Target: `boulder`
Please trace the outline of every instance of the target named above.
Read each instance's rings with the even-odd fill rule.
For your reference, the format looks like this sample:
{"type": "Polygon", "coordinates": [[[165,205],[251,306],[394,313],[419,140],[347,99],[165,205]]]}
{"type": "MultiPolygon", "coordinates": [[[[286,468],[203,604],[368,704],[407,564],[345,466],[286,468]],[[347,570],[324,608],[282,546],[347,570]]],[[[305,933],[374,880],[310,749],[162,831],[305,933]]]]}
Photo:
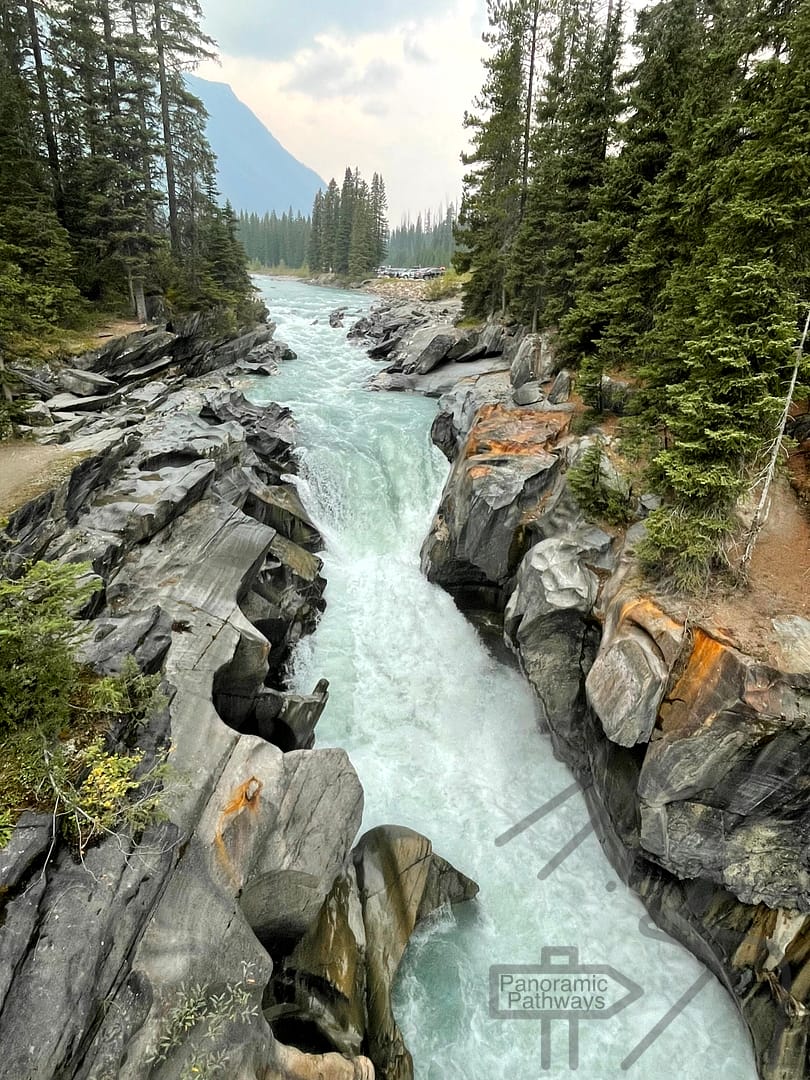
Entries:
{"type": "Polygon", "coordinates": [[[409,829],[385,826],[366,833],[353,853],[366,938],[366,985],[368,1024],[368,1053],[380,1077],[389,1080],[413,1080],[413,1064],[393,1014],[391,994],[395,977],[410,938],[416,926],[430,914],[447,904],[455,904],[475,898],[479,887],[433,852],[430,841],[409,829]]]}
{"type": "Polygon", "coordinates": [[[453,465],[429,536],[422,549],[422,566],[429,579],[445,586],[459,600],[467,590],[471,595],[482,588],[501,592],[532,544],[530,527],[542,516],[561,477],[561,459],[555,447],[568,426],[568,415],[524,409],[516,410],[495,404],[482,407],[453,465]]]}
{"type": "Polygon", "coordinates": [[[439,410],[431,431],[432,440],[450,461],[454,461],[461,444],[467,436],[475,416],[484,405],[494,403],[505,404],[511,400],[511,386],[506,372],[463,378],[439,400],[439,410]]]}
{"type": "Polygon", "coordinates": [[[83,397],[90,397],[106,395],[113,393],[118,389],[118,385],[115,381],[94,372],[68,368],[63,368],[58,374],[58,383],[61,388],[71,394],[83,397]]]}
{"type": "Polygon", "coordinates": [[[592,635],[589,619],[598,594],[599,583],[597,575],[586,566],[587,548],[571,540],[556,538],[542,541],[527,553],[517,573],[514,590],[506,607],[504,629],[507,642],[519,657],[523,669],[536,691],[544,726],[560,734],[580,706],[587,666],[593,658],[592,635]]]}
{"type": "Polygon", "coordinates": [[[602,411],[612,413],[623,417],[627,413],[636,390],[629,382],[605,375],[601,378],[600,391],[600,401],[602,411]]]}
{"type": "Polygon", "coordinates": [[[557,405],[568,401],[571,393],[573,379],[571,373],[566,370],[562,370],[556,377],[548,393],[548,400],[550,404],[557,405]]]}
{"type": "Polygon", "coordinates": [[[542,384],[553,378],[557,370],[557,361],[550,332],[530,334],[523,338],[518,347],[511,366],[511,376],[513,387],[517,390],[525,384],[533,381],[542,384]]]}
{"type": "Polygon", "coordinates": [[[416,332],[408,345],[407,350],[401,358],[403,370],[406,374],[426,374],[446,361],[451,350],[457,342],[457,335],[447,330],[437,332],[430,327],[416,332]]]}
{"type": "Polygon", "coordinates": [[[106,373],[114,377],[135,368],[153,368],[157,364],[165,361],[166,365],[171,362],[171,353],[177,339],[175,334],[162,329],[150,329],[136,332],[126,337],[114,339],[97,349],[85,354],[74,361],[74,368],[83,371],[106,373]]]}
{"type": "Polygon", "coordinates": [[[649,599],[632,597],[623,602],[613,601],[600,649],[586,682],[588,701],[599,719],[606,736],[619,745],[629,747],[649,741],[657,721],[660,706],[666,692],[671,673],[680,654],[684,639],[684,627],[649,599]]]}
{"type": "Polygon", "coordinates": [[[543,395],[538,383],[531,381],[525,383],[515,390],[513,396],[515,404],[519,406],[526,406],[536,404],[542,399],[543,395]]]}
{"type": "Polygon", "coordinates": [[[23,414],[26,424],[31,427],[42,428],[53,428],[55,423],[54,418],[48,406],[43,402],[37,402],[30,405],[25,408],[23,414]]]}
{"type": "Polygon", "coordinates": [[[806,763],[810,749],[810,676],[779,672],[737,651],[733,646],[698,627],[684,671],[661,703],[659,737],[649,742],[639,778],[642,848],[681,880],[697,877],[720,884],[745,903],[810,912],[810,871],[806,859],[810,835],[806,763]]]}
{"type": "Polygon", "coordinates": [[[46,402],[47,408],[53,412],[101,412],[109,409],[120,400],[120,394],[117,392],[109,394],[88,396],[80,396],[70,393],[57,394],[46,402]]]}

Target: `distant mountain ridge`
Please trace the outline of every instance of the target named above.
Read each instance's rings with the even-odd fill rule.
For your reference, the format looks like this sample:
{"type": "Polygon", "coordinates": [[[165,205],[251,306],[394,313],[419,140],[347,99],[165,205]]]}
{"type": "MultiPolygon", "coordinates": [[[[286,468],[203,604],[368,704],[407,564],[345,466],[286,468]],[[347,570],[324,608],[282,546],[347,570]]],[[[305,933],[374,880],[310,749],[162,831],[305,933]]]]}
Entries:
{"type": "Polygon", "coordinates": [[[209,114],[208,138],[218,159],[218,184],[223,200],[228,199],[237,211],[255,212],[260,215],[274,211],[280,214],[291,207],[305,215],[310,215],[317,190],[327,186],[317,174],[290,154],[250,109],[239,100],[230,86],[186,75],[189,90],[202,100],[209,114]]]}

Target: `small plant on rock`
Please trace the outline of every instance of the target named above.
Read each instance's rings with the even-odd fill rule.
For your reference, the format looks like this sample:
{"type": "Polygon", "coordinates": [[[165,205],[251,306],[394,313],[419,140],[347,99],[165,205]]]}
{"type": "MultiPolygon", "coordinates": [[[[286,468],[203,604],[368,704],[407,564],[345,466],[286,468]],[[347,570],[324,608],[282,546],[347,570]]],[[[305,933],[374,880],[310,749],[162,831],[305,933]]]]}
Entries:
{"type": "Polygon", "coordinates": [[[612,483],[606,473],[603,448],[598,442],[585,451],[578,463],[567,472],[568,483],[583,513],[590,519],[603,521],[615,526],[627,525],[631,517],[632,506],[629,491],[623,489],[619,483],[612,483]]]}

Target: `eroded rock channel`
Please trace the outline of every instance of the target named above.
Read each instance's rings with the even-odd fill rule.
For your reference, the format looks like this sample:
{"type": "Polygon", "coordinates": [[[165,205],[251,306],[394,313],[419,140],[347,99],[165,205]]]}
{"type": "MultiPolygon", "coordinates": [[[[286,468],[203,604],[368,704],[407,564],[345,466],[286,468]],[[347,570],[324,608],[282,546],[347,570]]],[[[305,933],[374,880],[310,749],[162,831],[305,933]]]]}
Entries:
{"type": "MultiPolygon", "coordinates": [[[[362,817],[363,789],[344,751],[310,749],[329,688],[321,681],[309,695],[287,691],[283,677],[292,647],[313,629],[323,608],[322,541],[293,487],[295,424],[288,409],[250,405],[232,384],[292,354],[261,330],[218,348],[165,352],[174,335],[158,331],[135,336],[87,359],[116,389],[98,418],[63,431],[81,462],[58,488],[15,513],[7,526],[2,561],[10,574],[33,557],[91,563],[96,578],[84,659],[101,672],[117,671],[129,655],[147,672],[163,671],[168,698],[163,716],[138,737],[150,756],[168,747],[171,768],[163,797],[167,819],[138,836],[112,836],[86,852],[82,864],[56,839],[51,818],[27,813],[0,854],[0,1076],[16,1079],[220,1076],[263,1078],[407,1078],[412,1063],[391,1011],[390,992],[397,966],[415,925],[438,907],[475,896],[476,885],[434,854],[428,839],[408,829],[378,828],[355,844],[362,817]],[[162,381],[141,381],[155,366],[162,381]]],[[[91,391],[74,381],[78,403],[91,391]]]]}

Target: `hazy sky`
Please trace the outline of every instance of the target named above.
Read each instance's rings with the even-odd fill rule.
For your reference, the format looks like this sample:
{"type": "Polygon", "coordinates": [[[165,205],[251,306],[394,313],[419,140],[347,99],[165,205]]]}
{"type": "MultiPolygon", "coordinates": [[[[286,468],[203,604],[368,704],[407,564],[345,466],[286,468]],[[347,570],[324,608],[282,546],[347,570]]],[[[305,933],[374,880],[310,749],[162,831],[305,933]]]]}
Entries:
{"type": "Polygon", "coordinates": [[[204,64],[198,74],[228,84],[294,155],[328,180],[334,174],[340,182],[346,164],[357,165],[369,180],[373,171],[381,171],[386,182],[392,219],[459,198],[463,170],[458,157],[465,143],[461,120],[481,84],[482,31],[485,24],[485,0],[298,0],[203,0],[208,32],[219,42],[222,65],[204,64]]]}

